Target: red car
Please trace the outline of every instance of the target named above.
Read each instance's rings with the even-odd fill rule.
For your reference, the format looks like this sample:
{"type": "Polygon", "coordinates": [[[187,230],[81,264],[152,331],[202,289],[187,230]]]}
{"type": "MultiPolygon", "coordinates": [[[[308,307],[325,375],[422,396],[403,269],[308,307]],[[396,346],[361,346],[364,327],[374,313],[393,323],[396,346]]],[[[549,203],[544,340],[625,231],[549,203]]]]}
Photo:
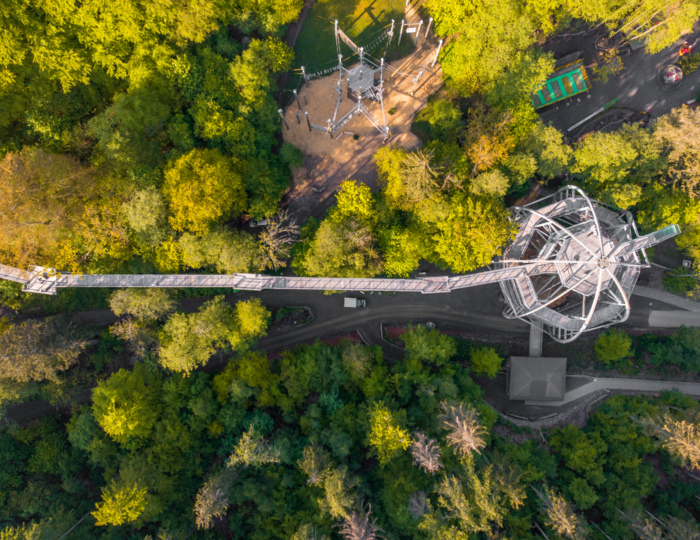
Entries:
{"type": "Polygon", "coordinates": [[[693,48],[693,45],[686,41],[682,44],[679,54],[681,57],[692,52],[693,48]]]}

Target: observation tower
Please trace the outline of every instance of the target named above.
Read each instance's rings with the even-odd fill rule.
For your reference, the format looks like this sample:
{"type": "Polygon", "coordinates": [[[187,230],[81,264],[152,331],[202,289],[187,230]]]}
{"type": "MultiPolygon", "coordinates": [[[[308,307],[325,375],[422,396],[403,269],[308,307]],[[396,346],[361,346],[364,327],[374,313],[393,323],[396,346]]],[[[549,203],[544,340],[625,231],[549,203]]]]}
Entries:
{"type": "Polygon", "coordinates": [[[504,249],[502,258],[494,262],[497,270],[522,268],[515,279],[499,280],[507,306],[503,314],[508,319],[518,318],[540,328],[559,343],[573,342],[582,332],[604,328],[627,320],[630,313],[629,299],[642,267],[648,267],[649,263],[645,249],[680,233],[678,225],[671,225],[649,235],[640,237],[631,213],[619,210],[589,198],[578,187],[568,186],[554,194],[524,206],[512,208],[513,219],[521,226],[516,239],[504,249]]]}

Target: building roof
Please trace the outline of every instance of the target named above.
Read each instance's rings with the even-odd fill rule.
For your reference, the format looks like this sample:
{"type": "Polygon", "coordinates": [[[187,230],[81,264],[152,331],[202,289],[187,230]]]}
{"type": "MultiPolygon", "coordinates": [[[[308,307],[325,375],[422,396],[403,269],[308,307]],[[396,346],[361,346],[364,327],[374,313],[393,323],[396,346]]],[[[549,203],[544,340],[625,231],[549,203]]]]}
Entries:
{"type": "Polygon", "coordinates": [[[555,401],[564,399],[566,390],[566,358],[543,358],[521,357],[511,357],[510,362],[509,385],[509,400],[555,401]]]}

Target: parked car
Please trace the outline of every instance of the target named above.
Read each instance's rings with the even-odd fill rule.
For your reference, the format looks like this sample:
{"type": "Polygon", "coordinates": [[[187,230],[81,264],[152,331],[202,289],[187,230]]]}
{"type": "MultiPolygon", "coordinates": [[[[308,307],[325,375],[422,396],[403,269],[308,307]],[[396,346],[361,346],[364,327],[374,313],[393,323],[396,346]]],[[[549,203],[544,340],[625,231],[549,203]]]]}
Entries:
{"type": "Polygon", "coordinates": [[[264,227],[268,225],[268,220],[266,219],[263,219],[255,221],[250,220],[250,227],[253,228],[260,227],[264,227]]]}
{"type": "Polygon", "coordinates": [[[366,307],[366,299],[354,298],[344,298],[344,307],[347,308],[355,308],[366,307]]]}

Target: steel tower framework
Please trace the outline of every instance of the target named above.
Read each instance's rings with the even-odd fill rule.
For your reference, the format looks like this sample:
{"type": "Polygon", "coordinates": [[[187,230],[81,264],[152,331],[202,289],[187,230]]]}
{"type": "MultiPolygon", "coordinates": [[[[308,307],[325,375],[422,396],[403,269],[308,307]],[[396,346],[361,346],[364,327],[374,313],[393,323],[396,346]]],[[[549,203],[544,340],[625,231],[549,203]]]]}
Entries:
{"type": "Polygon", "coordinates": [[[536,273],[523,274],[516,279],[501,281],[500,285],[507,304],[504,314],[505,318],[518,318],[541,328],[555,340],[562,343],[571,342],[584,332],[603,328],[626,321],[630,313],[629,299],[642,267],[650,267],[645,249],[680,233],[678,225],[671,225],[649,235],[640,237],[631,213],[617,210],[600,202],[589,199],[583,191],[573,186],[567,186],[554,194],[525,206],[513,208],[513,219],[521,226],[516,240],[505,249],[502,258],[495,264],[499,269],[531,266],[535,261],[541,266],[536,273]]]}

